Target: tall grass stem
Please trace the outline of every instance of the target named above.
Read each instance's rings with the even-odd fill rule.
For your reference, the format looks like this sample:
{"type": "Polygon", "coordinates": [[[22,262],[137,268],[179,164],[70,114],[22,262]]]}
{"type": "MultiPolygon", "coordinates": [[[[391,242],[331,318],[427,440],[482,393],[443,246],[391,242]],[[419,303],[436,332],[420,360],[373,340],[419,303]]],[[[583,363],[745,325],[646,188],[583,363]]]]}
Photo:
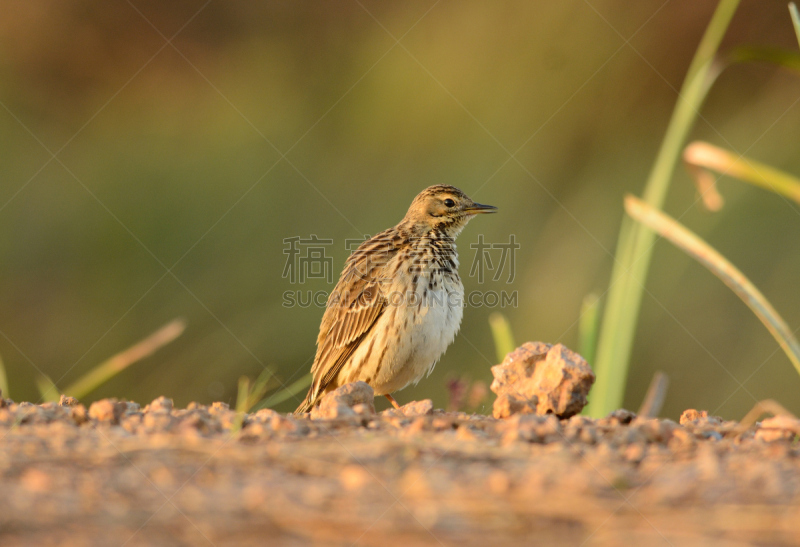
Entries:
{"type": "MultiPolygon", "coordinates": [[[[599,417],[622,405],[633,343],[644,285],[647,276],[655,236],[651,230],[637,224],[627,217],[622,220],[608,298],[603,316],[598,344],[595,370],[597,377],[588,411],[591,416],[599,417]]],[[[697,117],[698,112],[718,72],[714,59],[722,39],[739,4],[739,0],[721,0],[718,5],[704,34],[689,68],[659,151],[646,183],[643,195],[645,201],[654,207],[661,208],[684,145],[697,117]]]]}
{"type": "Polygon", "coordinates": [[[631,195],[625,197],[625,211],[635,220],[647,226],[688,254],[707,268],[726,284],[753,312],[765,326],[784,351],[800,375],[800,344],[787,324],[771,304],[746,276],[711,246],[671,217],[631,195]]]}

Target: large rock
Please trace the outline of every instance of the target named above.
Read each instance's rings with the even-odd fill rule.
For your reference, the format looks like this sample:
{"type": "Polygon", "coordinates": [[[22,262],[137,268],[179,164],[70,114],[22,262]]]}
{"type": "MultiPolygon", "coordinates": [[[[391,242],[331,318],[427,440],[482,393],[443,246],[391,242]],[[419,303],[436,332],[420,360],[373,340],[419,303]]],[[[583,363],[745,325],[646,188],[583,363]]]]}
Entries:
{"type": "Polygon", "coordinates": [[[543,415],[552,413],[561,418],[567,418],[580,412],[586,404],[586,397],[595,380],[595,375],[586,361],[579,355],[560,344],[552,345],[541,342],[527,342],[506,356],[502,364],[491,367],[494,378],[491,389],[497,396],[493,409],[493,415],[497,418],[505,418],[515,414],[534,414],[543,415]]]}

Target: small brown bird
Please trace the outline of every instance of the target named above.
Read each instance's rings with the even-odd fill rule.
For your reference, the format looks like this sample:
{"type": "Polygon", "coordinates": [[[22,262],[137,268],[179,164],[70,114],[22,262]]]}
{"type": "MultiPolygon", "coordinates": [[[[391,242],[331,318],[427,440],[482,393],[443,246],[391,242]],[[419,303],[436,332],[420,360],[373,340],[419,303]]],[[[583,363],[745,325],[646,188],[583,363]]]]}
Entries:
{"type": "Polygon", "coordinates": [[[436,185],[426,189],[416,196],[405,216],[399,224],[374,236],[360,245],[349,257],[339,280],[328,300],[317,340],[317,350],[312,369],[313,381],[305,400],[296,410],[297,414],[309,411],[325,393],[349,382],[364,381],[374,389],[375,395],[385,395],[395,407],[399,406],[390,394],[418,381],[433,370],[434,365],[455,337],[462,319],[464,290],[459,275],[455,238],[475,214],[495,212],[497,207],[475,203],[459,189],[448,185],[436,185]]]}

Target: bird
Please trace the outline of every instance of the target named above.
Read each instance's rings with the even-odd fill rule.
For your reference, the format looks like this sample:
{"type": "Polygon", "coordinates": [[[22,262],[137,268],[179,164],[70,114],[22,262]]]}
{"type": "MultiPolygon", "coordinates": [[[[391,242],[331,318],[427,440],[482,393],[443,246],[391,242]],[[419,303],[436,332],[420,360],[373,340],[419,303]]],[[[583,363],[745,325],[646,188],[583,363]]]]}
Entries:
{"type": "Polygon", "coordinates": [[[479,214],[496,212],[497,207],[476,203],[458,188],[448,185],[434,185],[425,189],[414,198],[406,214],[398,224],[364,241],[348,258],[338,282],[328,298],[317,338],[315,358],[311,369],[312,383],[304,400],[294,414],[308,413],[326,393],[351,382],[362,381],[371,386],[376,396],[384,395],[395,408],[401,408],[392,394],[430,374],[438,360],[455,338],[463,316],[464,289],[458,271],[458,258],[455,239],[471,219],[479,214]]]}

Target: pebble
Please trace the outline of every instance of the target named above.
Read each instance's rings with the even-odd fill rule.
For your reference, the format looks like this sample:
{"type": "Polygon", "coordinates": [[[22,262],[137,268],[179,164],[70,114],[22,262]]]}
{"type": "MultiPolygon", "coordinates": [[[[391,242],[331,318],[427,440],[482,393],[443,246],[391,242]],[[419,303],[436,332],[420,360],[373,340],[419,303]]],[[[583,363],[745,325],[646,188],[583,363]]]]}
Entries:
{"type": "Polygon", "coordinates": [[[113,424],[117,424],[124,411],[127,409],[127,404],[118,402],[116,399],[104,399],[93,403],[92,403],[89,409],[89,417],[100,422],[108,422],[113,424]]]}

